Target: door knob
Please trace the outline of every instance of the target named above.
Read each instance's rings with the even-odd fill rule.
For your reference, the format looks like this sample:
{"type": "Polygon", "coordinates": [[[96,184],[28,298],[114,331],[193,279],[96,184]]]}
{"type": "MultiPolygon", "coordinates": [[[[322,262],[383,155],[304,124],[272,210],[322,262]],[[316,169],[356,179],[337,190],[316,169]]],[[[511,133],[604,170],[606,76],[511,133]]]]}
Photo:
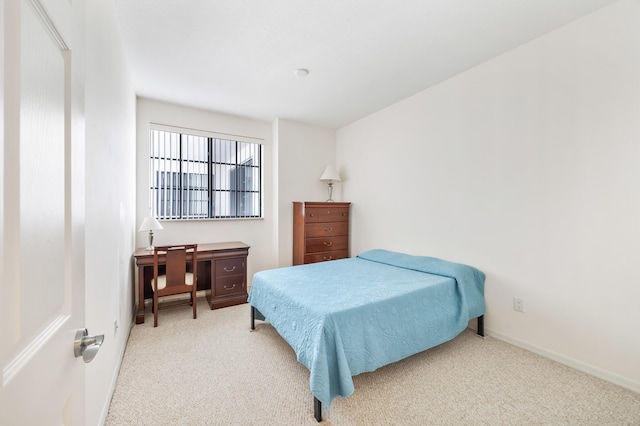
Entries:
{"type": "Polygon", "coordinates": [[[104,340],[104,335],[88,336],[88,331],[86,328],[77,330],[74,342],[74,354],[76,358],[82,356],[85,363],[89,363],[94,359],[104,340]]]}

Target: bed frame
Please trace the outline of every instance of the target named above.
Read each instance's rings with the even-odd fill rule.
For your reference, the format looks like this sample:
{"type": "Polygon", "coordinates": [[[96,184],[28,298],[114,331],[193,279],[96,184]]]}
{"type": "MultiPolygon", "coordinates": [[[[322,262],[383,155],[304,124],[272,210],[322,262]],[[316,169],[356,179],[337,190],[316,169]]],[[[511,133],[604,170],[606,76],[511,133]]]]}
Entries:
{"type": "MultiPolygon", "coordinates": [[[[314,396],[313,408],[314,416],[317,422],[322,422],[322,402],[314,396]]],[[[255,320],[265,321],[265,317],[259,310],[252,306],[251,307],[251,330],[255,330],[255,320]]],[[[486,336],[485,335],[484,330],[484,315],[480,315],[482,316],[477,317],[477,334],[482,337],[486,336]]]]}

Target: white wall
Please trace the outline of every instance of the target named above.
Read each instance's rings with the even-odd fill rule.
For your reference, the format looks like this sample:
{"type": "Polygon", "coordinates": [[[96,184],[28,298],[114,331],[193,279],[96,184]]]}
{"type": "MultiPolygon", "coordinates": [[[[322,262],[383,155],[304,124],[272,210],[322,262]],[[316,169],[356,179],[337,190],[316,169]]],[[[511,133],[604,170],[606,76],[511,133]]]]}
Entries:
{"type": "MultiPolygon", "coordinates": [[[[292,262],[293,217],[292,213],[294,201],[325,201],[328,197],[327,184],[319,180],[324,170],[327,165],[335,165],[335,140],[336,134],[334,130],[327,129],[282,119],[278,119],[274,124],[274,131],[277,150],[277,184],[278,228],[279,254],[277,267],[290,266],[292,262]]],[[[341,184],[335,182],[333,200],[341,201],[341,184]]]]}
{"type": "Polygon", "coordinates": [[[352,202],[352,254],[376,247],[439,257],[473,265],[486,272],[487,332],[640,392],[640,342],[638,338],[640,287],[640,190],[640,1],[623,0],[337,131],[337,160],[345,176],[343,199],[352,202]],[[513,311],[513,296],[525,299],[525,314],[513,311]]]}
{"type": "MultiPolygon", "coordinates": [[[[247,271],[249,286],[254,272],[274,267],[277,253],[273,249],[274,234],[273,185],[273,168],[272,131],[270,123],[141,98],[137,101],[137,174],[136,179],[137,197],[137,215],[136,226],[139,227],[143,220],[149,213],[149,122],[174,126],[263,139],[264,213],[264,219],[230,220],[217,220],[161,221],[164,229],[154,233],[154,245],[180,243],[209,243],[231,241],[241,241],[251,246],[249,253],[247,271]]],[[[144,247],[148,245],[148,237],[146,233],[137,233],[136,247],[144,247]]]]}
{"type": "Polygon", "coordinates": [[[132,258],[136,220],[135,207],[135,95],[118,29],[112,2],[86,2],[86,74],[85,109],[86,138],[85,155],[86,193],[85,198],[86,232],[85,236],[86,262],[86,326],[91,334],[105,334],[104,343],[95,359],[86,366],[86,425],[102,424],[108,412],[109,404],[128,337],[133,315],[133,267],[132,258]],[[113,321],[119,321],[119,330],[115,330],[113,321]]]}

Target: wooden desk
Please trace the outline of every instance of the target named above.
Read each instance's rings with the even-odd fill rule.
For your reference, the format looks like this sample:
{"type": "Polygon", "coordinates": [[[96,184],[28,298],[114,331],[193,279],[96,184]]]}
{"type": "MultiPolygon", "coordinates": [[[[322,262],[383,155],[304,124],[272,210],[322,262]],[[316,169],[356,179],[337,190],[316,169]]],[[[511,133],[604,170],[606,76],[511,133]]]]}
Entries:
{"type": "MultiPolygon", "coordinates": [[[[206,290],[207,298],[211,309],[246,303],[247,299],[247,257],[250,246],[240,242],[198,244],[198,269],[197,283],[198,290],[206,290]]],[[[134,255],[138,271],[138,310],[136,316],[136,324],[144,323],[145,299],[153,298],[151,283],[153,276],[153,251],[148,251],[144,248],[138,248],[134,255]]],[[[160,256],[160,273],[163,273],[164,256],[160,256]]]]}

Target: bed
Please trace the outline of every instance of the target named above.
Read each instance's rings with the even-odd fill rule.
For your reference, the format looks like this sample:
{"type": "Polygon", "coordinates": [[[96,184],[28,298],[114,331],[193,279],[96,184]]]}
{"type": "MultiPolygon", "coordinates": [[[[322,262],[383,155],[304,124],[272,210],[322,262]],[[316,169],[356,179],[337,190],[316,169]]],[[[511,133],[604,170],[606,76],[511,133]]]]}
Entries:
{"type": "Polygon", "coordinates": [[[485,312],[484,289],[485,274],[470,266],[424,256],[417,256],[378,249],[364,252],[353,258],[260,271],[254,275],[248,301],[251,305],[251,328],[255,330],[255,319],[267,320],[295,351],[298,361],[310,370],[310,388],[314,398],[314,417],[321,422],[323,405],[328,408],[336,396],[348,397],[354,390],[352,376],[371,371],[453,339],[466,328],[471,319],[478,318],[478,334],[484,335],[483,316],[485,312]]]}

